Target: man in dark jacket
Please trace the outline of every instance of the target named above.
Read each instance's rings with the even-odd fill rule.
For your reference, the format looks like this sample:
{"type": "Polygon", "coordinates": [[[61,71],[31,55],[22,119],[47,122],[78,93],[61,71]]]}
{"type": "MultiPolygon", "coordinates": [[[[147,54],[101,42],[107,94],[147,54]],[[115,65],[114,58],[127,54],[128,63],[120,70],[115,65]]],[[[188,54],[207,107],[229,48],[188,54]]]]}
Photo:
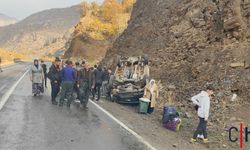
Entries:
{"type": "Polygon", "coordinates": [[[83,60],[82,65],[83,68],[80,71],[77,77],[77,81],[79,89],[79,98],[81,103],[81,107],[85,109],[87,108],[88,101],[89,99],[89,95],[92,88],[94,88],[94,83],[95,83],[93,79],[92,81],[92,73],[88,65],[87,66],[83,60]]]}
{"type": "Polygon", "coordinates": [[[57,56],[55,60],[55,61],[50,68],[48,73],[47,76],[50,79],[51,83],[51,94],[52,100],[51,98],[52,104],[56,105],[58,104],[56,100],[56,98],[60,90],[60,85],[61,81],[60,74],[60,67],[61,61],[57,56]]]}
{"type": "Polygon", "coordinates": [[[62,107],[63,105],[64,99],[67,99],[67,107],[70,107],[71,103],[73,99],[73,92],[74,84],[76,80],[76,76],[74,68],[73,70],[73,65],[72,61],[68,61],[70,60],[66,61],[66,67],[63,68],[61,72],[62,83],[61,96],[59,106],[62,107]]]}
{"type": "Polygon", "coordinates": [[[98,96],[97,94],[97,99],[95,100],[99,101],[100,99],[100,95],[101,95],[100,91],[104,78],[104,74],[102,69],[101,66],[98,66],[96,70],[94,70],[95,82],[95,87],[93,97],[94,95],[93,100],[95,97],[97,91],[98,96]]]}
{"type": "Polygon", "coordinates": [[[45,61],[41,60],[41,66],[43,70],[44,76],[44,82],[46,89],[47,87],[47,65],[43,62],[45,61]]]}
{"type": "Polygon", "coordinates": [[[2,61],[0,56],[0,72],[4,72],[3,71],[1,67],[1,65],[2,61]]]}
{"type": "Polygon", "coordinates": [[[102,95],[107,97],[107,92],[108,94],[107,90],[108,82],[110,77],[109,72],[107,67],[104,67],[103,72],[103,81],[101,91],[102,95]]]}
{"type": "MultiPolygon", "coordinates": [[[[77,78],[79,74],[79,73],[82,68],[79,62],[76,62],[75,65],[74,70],[75,68],[75,72],[77,78]]],[[[74,85],[74,92],[75,90],[77,97],[75,98],[79,100],[79,87],[77,85],[77,80],[74,85]]]]}

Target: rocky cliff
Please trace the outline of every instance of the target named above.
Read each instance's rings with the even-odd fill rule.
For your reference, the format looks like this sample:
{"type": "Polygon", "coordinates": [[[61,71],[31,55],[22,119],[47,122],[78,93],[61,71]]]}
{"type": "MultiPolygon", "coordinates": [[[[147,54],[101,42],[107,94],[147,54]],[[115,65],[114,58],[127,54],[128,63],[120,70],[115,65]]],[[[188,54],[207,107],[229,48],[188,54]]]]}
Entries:
{"type": "MultiPolygon", "coordinates": [[[[236,115],[245,113],[240,108],[245,108],[245,104],[249,102],[250,92],[250,10],[250,0],[148,0],[138,0],[133,9],[132,15],[127,28],[119,38],[114,43],[113,48],[109,49],[103,62],[109,65],[116,65],[117,55],[128,56],[148,55],[150,59],[151,73],[151,77],[162,81],[163,89],[160,94],[161,96],[157,103],[157,108],[162,109],[163,105],[169,105],[174,104],[182,114],[183,124],[182,135],[192,135],[191,129],[195,128],[194,122],[196,114],[189,99],[195,94],[205,89],[206,85],[212,84],[216,89],[215,96],[212,100],[210,122],[209,127],[214,143],[209,145],[210,148],[224,149],[233,143],[225,143],[228,139],[228,133],[223,132],[233,125],[237,127],[240,122],[247,122],[250,118],[246,115],[236,115]]],[[[237,143],[233,148],[237,147],[237,143]]]]}
{"type": "MultiPolygon", "coordinates": [[[[250,87],[249,83],[250,79],[250,65],[250,21],[250,0],[244,0],[186,0],[138,0],[134,7],[132,15],[128,27],[125,31],[116,41],[113,47],[108,51],[104,62],[115,65],[116,55],[130,56],[133,55],[142,55],[146,54],[150,56],[152,77],[156,79],[164,81],[165,87],[174,87],[176,94],[175,101],[188,101],[191,95],[202,89],[208,84],[214,85],[217,89],[217,103],[222,103],[229,100],[234,92],[244,100],[249,100],[250,87]]],[[[165,103],[167,98],[161,99],[165,103]]]]}

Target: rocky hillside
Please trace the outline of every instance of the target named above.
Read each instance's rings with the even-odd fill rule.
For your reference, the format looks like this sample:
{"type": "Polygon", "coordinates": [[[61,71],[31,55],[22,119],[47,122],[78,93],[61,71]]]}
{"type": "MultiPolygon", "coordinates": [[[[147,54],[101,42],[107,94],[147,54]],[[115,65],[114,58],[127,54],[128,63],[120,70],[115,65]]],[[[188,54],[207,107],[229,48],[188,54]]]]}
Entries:
{"type": "Polygon", "coordinates": [[[108,51],[105,61],[110,64],[116,60],[115,55],[142,55],[147,54],[151,57],[152,73],[153,77],[160,80],[165,80],[166,86],[173,85],[176,87],[177,97],[178,100],[187,100],[195,90],[197,91],[207,84],[212,84],[218,89],[217,93],[221,101],[228,100],[224,97],[230,96],[234,93],[240,94],[238,95],[248,101],[250,85],[245,83],[249,82],[250,46],[250,24],[249,20],[250,16],[250,0],[237,0],[233,1],[229,0],[206,0],[202,1],[198,0],[157,0],[153,1],[149,0],[138,0],[134,8],[128,27],[125,31],[116,41],[113,48],[108,51]]]}
{"type": "MultiPolygon", "coordinates": [[[[120,37],[115,42],[113,48],[109,49],[103,61],[108,64],[116,64],[117,55],[127,56],[136,55],[149,55],[151,62],[151,73],[152,77],[158,80],[162,80],[163,86],[165,87],[161,93],[161,98],[158,103],[160,110],[165,103],[169,105],[169,101],[173,101],[183,113],[195,113],[190,102],[190,97],[203,89],[206,85],[211,84],[217,89],[215,97],[212,103],[211,122],[209,126],[216,134],[225,135],[225,141],[227,141],[227,133],[223,133],[226,123],[233,114],[230,112],[236,112],[234,105],[249,102],[250,92],[250,30],[250,0],[158,0],[138,0],[135,5],[132,14],[128,27],[120,37]]],[[[188,119],[184,126],[188,131],[195,127],[190,121],[190,115],[187,114],[188,119]]],[[[219,142],[223,139],[217,139],[213,141],[219,142]]],[[[240,120],[244,122],[242,116],[240,120]]]]}
{"type": "Polygon", "coordinates": [[[12,24],[14,24],[18,21],[14,18],[12,18],[3,14],[0,13],[0,27],[6,26],[12,24]]]}
{"type": "Polygon", "coordinates": [[[65,43],[69,38],[73,30],[74,25],[79,21],[80,15],[80,10],[79,6],[72,6],[74,7],[47,10],[34,14],[21,21],[16,24],[5,27],[0,28],[0,47],[7,50],[24,51],[30,53],[30,51],[37,51],[43,53],[53,53],[59,49],[63,48],[65,43]]]}
{"type": "Polygon", "coordinates": [[[101,60],[106,55],[106,50],[110,48],[115,40],[124,30],[127,26],[127,21],[129,20],[133,4],[135,0],[122,0],[120,3],[116,0],[105,0],[103,4],[99,5],[95,3],[90,4],[86,3],[82,3],[82,16],[80,22],[76,25],[74,33],[71,39],[68,43],[68,49],[65,54],[65,57],[78,58],[84,58],[90,62],[95,63],[101,60]]]}

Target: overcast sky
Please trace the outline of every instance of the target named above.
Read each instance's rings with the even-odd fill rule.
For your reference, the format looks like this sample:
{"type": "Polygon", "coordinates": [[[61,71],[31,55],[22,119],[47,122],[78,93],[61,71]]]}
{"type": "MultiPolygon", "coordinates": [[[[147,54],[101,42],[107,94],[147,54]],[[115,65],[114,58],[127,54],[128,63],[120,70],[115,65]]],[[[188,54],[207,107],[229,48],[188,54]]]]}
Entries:
{"type": "MultiPolygon", "coordinates": [[[[17,18],[19,20],[23,19],[28,16],[36,12],[38,12],[46,9],[55,8],[61,8],[70,6],[81,3],[83,0],[0,0],[0,13],[2,13],[11,17],[17,18]]],[[[104,0],[84,0],[86,1],[91,2],[95,1],[100,3],[104,0]]]]}

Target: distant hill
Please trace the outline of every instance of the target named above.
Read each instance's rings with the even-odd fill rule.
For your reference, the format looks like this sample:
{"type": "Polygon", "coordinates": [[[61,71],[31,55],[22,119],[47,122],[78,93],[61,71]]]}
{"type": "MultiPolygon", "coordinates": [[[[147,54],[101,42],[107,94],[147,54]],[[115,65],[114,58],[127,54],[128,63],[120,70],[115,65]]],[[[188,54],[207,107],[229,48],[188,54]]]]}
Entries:
{"type": "Polygon", "coordinates": [[[36,13],[13,25],[8,26],[4,27],[0,27],[0,48],[3,48],[7,50],[12,50],[22,52],[28,52],[36,50],[38,52],[49,54],[49,53],[53,53],[60,49],[64,47],[64,45],[70,36],[73,31],[73,27],[79,22],[80,16],[80,7],[78,6],[74,6],[66,8],[60,8],[47,10],[40,12],[36,13]]]}
{"type": "Polygon", "coordinates": [[[0,13],[0,27],[6,26],[11,24],[15,24],[17,21],[17,19],[10,17],[6,15],[0,13]]]}

